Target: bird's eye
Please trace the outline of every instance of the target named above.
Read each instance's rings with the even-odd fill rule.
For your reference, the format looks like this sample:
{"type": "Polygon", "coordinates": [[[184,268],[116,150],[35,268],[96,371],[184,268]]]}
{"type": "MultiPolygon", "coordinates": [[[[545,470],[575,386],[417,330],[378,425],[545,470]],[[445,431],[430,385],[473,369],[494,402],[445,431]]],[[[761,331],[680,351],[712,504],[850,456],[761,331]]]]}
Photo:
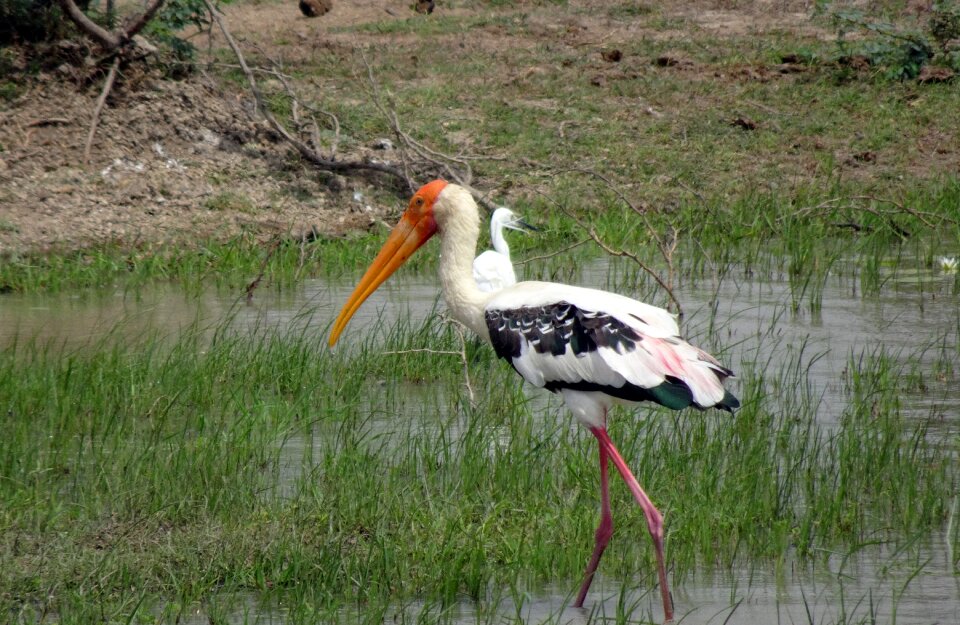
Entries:
{"type": "Polygon", "coordinates": [[[421,208],[423,206],[424,202],[423,198],[419,196],[416,196],[414,200],[414,204],[417,208],[421,208]]]}

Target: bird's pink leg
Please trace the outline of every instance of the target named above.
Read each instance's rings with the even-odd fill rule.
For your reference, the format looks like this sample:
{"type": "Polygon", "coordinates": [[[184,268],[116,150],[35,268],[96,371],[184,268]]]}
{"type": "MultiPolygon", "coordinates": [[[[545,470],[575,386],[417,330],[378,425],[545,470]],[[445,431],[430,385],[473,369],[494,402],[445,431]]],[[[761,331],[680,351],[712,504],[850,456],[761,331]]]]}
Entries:
{"type": "Polygon", "coordinates": [[[601,558],[613,532],[613,525],[610,504],[608,482],[608,453],[602,442],[599,447],[601,487],[601,519],[595,534],[595,546],[587,567],[583,582],[573,606],[582,607],[584,601],[601,558]]]}
{"type": "Polygon", "coordinates": [[[611,440],[604,427],[595,427],[590,430],[598,440],[602,449],[606,449],[607,453],[629,488],[643,511],[647,521],[648,529],[653,540],[657,562],[659,580],[666,622],[672,621],[672,604],[666,574],[663,545],[663,517],[641,487],[611,440]]]}

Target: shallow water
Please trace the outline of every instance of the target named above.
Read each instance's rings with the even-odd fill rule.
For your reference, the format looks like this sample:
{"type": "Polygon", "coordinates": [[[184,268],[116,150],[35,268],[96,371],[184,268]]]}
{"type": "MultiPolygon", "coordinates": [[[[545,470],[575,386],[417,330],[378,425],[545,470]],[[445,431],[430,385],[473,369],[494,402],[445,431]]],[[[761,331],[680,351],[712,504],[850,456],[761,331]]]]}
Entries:
{"type": "MultiPolygon", "coordinates": [[[[168,285],[151,286],[132,292],[120,290],[79,294],[74,293],[40,294],[0,294],[0,348],[15,341],[34,340],[79,346],[112,334],[122,337],[134,337],[149,331],[172,336],[192,326],[215,328],[231,317],[235,327],[253,332],[306,327],[323,334],[352,290],[351,283],[331,283],[321,280],[305,280],[302,284],[280,291],[263,288],[256,291],[254,299],[248,304],[244,294],[210,290],[191,294],[176,286],[168,285]]],[[[438,295],[435,284],[423,278],[394,280],[382,286],[356,314],[343,341],[379,325],[388,326],[401,316],[421,317],[433,309],[438,295]]]]}
{"type": "MultiPolygon", "coordinates": [[[[940,536],[913,555],[893,554],[881,546],[871,546],[847,557],[839,553],[810,566],[784,565],[779,572],[750,566],[739,570],[696,574],[673,588],[676,624],[712,625],[896,623],[902,625],[953,625],[960,622],[960,578],[951,573],[945,541],[940,536]]],[[[662,622],[658,593],[652,589],[652,575],[626,588],[620,582],[598,576],[583,609],[569,607],[573,589],[554,585],[512,593],[506,589],[482,602],[465,601],[449,606],[429,605],[416,601],[387,607],[383,622],[446,623],[456,625],[484,623],[549,623],[568,625],[617,622],[637,623],[662,622]]],[[[274,625],[305,622],[298,609],[245,592],[216,598],[216,604],[232,606],[216,611],[218,623],[274,625]]],[[[198,606],[180,616],[180,623],[199,625],[210,622],[211,610],[198,606]]],[[[369,615],[353,607],[336,614],[336,621],[346,623],[369,622],[369,615]]]]}
{"type": "MultiPolygon", "coordinates": [[[[884,351],[889,355],[915,359],[930,378],[923,392],[905,393],[901,400],[903,413],[935,424],[930,434],[948,442],[960,434],[960,385],[955,374],[939,381],[930,370],[942,350],[956,358],[960,318],[960,302],[953,277],[933,271],[902,283],[891,279],[878,296],[862,297],[854,274],[828,276],[823,286],[821,308],[812,312],[805,299],[795,312],[788,278],[775,273],[747,278],[731,273],[722,280],[685,283],[676,290],[685,312],[681,326],[689,339],[718,354],[735,371],[744,363],[758,363],[773,371],[787,362],[801,362],[811,395],[820,399],[816,417],[826,426],[836,422],[848,401],[840,381],[852,358],[884,351]]],[[[723,572],[695,572],[673,588],[679,623],[849,623],[870,622],[907,624],[960,623],[960,577],[952,568],[948,540],[942,535],[924,537],[925,543],[905,553],[889,554],[881,547],[865,548],[846,560],[841,553],[803,567],[787,565],[779,572],[746,564],[743,569],[723,572]]],[[[174,338],[184,327],[216,327],[227,317],[239,331],[255,333],[271,329],[304,328],[322,335],[354,285],[310,279],[298,287],[280,292],[261,287],[250,306],[237,294],[208,291],[194,296],[172,287],[156,287],[132,293],[120,291],[100,295],[0,296],[0,347],[31,338],[78,347],[109,334],[124,337],[155,331],[174,338]]],[[[635,581],[635,590],[625,590],[618,580],[598,578],[586,611],[566,607],[572,587],[531,588],[522,597],[506,596],[479,606],[469,601],[442,610],[417,604],[392,607],[393,621],[425,620],[457,623],[520,622],[588,623],[612,619],[628,605],[627,621],[659,620],[658,598],[649,577],[635,581]]],[[[397,318],[421,319],[436,308],[437,288],[433,276],[400,276],[380,288],[359,311],[341,341],[345,346],[379,328],[389,329],[397,318]]],[[[428,434],[439,423],[434,413],[447,399],[439,395],[425,402],[422,387],[395,407],[407,418],[375,417],[367,425],[377,441],[389,441],[397,427],[428,434]]],[[[305,457],[320,458],[323,435],[290,439],[282,444],[278,479],[281,493],[311,473],[305,457]]],[[[234,608],[220,615],[228,623],[289,623],[287,607],[261,603],[254,595],[239,595],[234,608]]],[[[631,268],[602,259],[587,264],[577,283],[630,293],[631,268]]],[[[209,622],[210,615],[198,608],[180,622],[209,622]]],[[[553,401],[532,388],[528,393],[537,409],[553,401]]],[[[346,612],[342,620],[361,620],[361,614],[346,612]]],[[[955,509],[951,527],[959,522],[955,509]]]]}
{"type": "MultiPolygon", "coordinates": [[[[793,312],[790,283],[783,274],[736,276],[736,270],[720,281],[681,284],[675,291],[685,310],[680,326],[688,339],[712,352],[735,371],[745,362],[769,363],[768,370],[801,353],[812,392],[821,398],[817,419],[827,424],[836,421],[845,402],[839,382],[852,357],[877,353],[912,356],[923,352],[921,364],[930,365],[942,350],[955,357],[960,333],[960,304],[953,275],[930,270],[920,283],[914,274],[905,286],[892,279],[878,296],[859,297],[858,280],[852,271],[844,276],[828,276],[822,289],[822,308],[812,313],[805,304],[793,312]]],[[[169,285],[130,292],[120,291],[95,295],[0,295],[0,347],[30,338],[78,346],[109,333],[135,337],[149,330],[172,336],[193,324],[213,328],[231,316],[234,327],[255,333],[276,329],[307,329],[323,335],[351,291],[354,283],[307,280],[297,287],[278,292],[262,286],[249,306],[241,294],[207,291],[192,295],[169,285]]],[[[434,275],[399,275],[383,285],[361,307],[343,335],[339,349],[379,328],[390,328],[398,318],[411,318],[416,324],[438,306],[438,290],[434,275]]],[[[931,410],[945,411],[941,423],[947,434],[960,432],[960,378],[954,376],[942,381],[932,377],[924,392],[903,397],[905,413],[928,419],[931,410]]],[[[631,294],[630,284],[635,268],[603,257],[585,265],[576,283],[631,294]]]]}

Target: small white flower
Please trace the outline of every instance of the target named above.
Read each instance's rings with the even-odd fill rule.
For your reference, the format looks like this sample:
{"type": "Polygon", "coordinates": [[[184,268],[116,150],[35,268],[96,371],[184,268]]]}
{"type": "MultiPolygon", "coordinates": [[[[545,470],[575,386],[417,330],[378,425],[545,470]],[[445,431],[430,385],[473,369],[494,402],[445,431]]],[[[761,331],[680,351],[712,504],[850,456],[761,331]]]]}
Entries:
{"type": "Polygon", "coordinates": [[[958,259],[954,257],[940,257],[938,260],[939,268],[945,273],[952,273],[957,271],[958,267],[958,259]]]}

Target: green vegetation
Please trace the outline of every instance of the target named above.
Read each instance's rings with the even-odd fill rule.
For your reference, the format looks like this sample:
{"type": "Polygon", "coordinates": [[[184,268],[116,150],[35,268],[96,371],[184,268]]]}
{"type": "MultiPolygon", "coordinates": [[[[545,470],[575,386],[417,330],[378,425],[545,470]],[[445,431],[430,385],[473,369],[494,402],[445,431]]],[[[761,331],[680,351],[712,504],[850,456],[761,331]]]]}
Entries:
{"type": "Polygon", "coordinates": [[[307,243],[288,241],[269,254],[253,236],[244,235],[230,240],[197,242],[196,247],[171,246],[111,246],[71,252],[10,256],[0,263],[0,292],[55,292],[65,289],[122,287],[133,288],[157,281],[177,281],[192,290],[211,284],[222,288],[239,289],[247,285],[263,267],[269,280],[280,286],[289,285],[307,275],[343,275],[345,268],[358,266],[375,251],[380,242],[369,236],[319,240],[307,243]]]}
{"type": "MultiPolygon", "coordinates": [[[[953,85],[896,81],[837,68],[830,38],[775,29],[724,36],[660,5],[610,1],[605,7],[563,8],[565,22],[556,24],[527,2],[466,2],[447,15],[371,20],[333,30],[369,44],[364,57],[405,131],[437,150],[483,157],[470,161],[476,186],[544,228],[537,236],[511,238],[515,259],[534,258],[575,245],[592,229],[608,246],[634,255],[677,288],[775,275],[787,283],[785,309],[756,328],[756,345],[744,354],[717,313],[697,321],[697,341],[724,358],[736,351],[737,389],[744,407],[735,415],[643,409],[617,412],[610,433],[667,516],[667,550],[673,579],[757,566],[780,571],[848,557],[879,543],[891,546],[897,564],[916,556],[932,534],[945,534],[954,570],[960,567],[956,409],[940,401],[956,383],[960,324],[903,352],[872,344],[845,355],[827,400],[808,374],[819,353],[778,340],[780,324],[820,313],[828,280],[843,280],[853,300],[881,306],[892,291],[916,293],[916,307],[960,291],[936,262],[960,252],[958,156],[960,93],[953,85]],[[622,50],[620,63],[603,61],[598,43],[622,50]]],[[[595,447],[556,400],[525,391],[508,367],[432,315],[382,323],[334,352],[324,346],[331,310],[307,310],[280,331],[223,320],[173,335],[127,333],[122,323],[106,336],[78,346],[18,337],[0,351],[0,612],[15,623],[177,622],[198,608],[213,622],[229,622],[251,602],[274,607],[294,623],[454,620],[452,607],[465,598],[477,601],[476,622],[502,622],[502,605],[520,606],[543,584],[574,590],[589,552],[597,516],[595,447]],[[475,402],[468,401],[459,353],[464,348],[475,402]]],[[[262,288],[288,289],[309,277],[354,279],[384,241],[385,228],[366,233],[273,243],[248,232],[232,238],[163,244],[130,242],[0,258],[0,292],[41,293],[178,283],[192,293],[218,288],[238,294],[262,273],[262,288]]],[[[310,105],[337,115],[344,151],[390,131],[373,99],[362,59],[331,45],[283,68],[319,93],[310,105]]],[[[613,490],[617,532],[601,573],[625,587],[652,588],[652,554],[642,519],[618,483],[613,490]]],[[[590,242],[522,266],[527,277],[569,281],[602,252],[590,242]]],[[[635,262],[619,258],[600,286],[666,305],[667,295],[635,262]]],[[[253,211],[250,198],[228,190],[198,203],[198,210],[253,211]]],[[[854,597],[841,623],[873,622],[876,613],[872,598],[854,597]]],[[[592,614],[593,621],[647,618],[625,589],[615,614],[592,614]]],[[[436,247],[413,258],[408,272],[433,271],[436,247]]],[[[381,191],[372,200],[400,212],[406,193],[381,191]]],[[[277,116],[293,115],[288,97],[267,94],[277,116]]],[[[929,26],[945,55],[950,21],[929,26]]],[[[243,75],[224,68],[228,82],[243,75]]]]}
{"type": "MultiPolygon", "coordinates": [[[[512,372],[484,349],[466,345],[476,403],[468,401],[458,357],[440,353],[382,354],[422,347],[458,352],[460,345],[454,330],[432,318],[377,328],[349,350],[329,352],[323,331],[296,324],[284,331],[249,334],[230,325],[190,328],[177,338],[109,336],[78,348],[23,341],[0,354],[0,408],[9,416],[0,438],[1,558],[0,599],[7,614],[57,613],[69,624],[97,616],[111,622],[162,608],[168,616],[215,595],[251,590],[298,605],[296,623],[336,613],[352,603],[380,612],[414,597],[441,607],[467,597],[487,602],[504,589],[524,589],[549,580],[574,587],[589,550],[596,517],[596,449],[556,401],[532,404],[512,372]]],[[[917,392],[920,352],[894,357],[880,349],[852,357],[842,383],[845,402],[836,425],[817,418],[824,406],[804,377],[815,355],[800,347],[779,360],[765,354],[784,352],[772,338],[759,343],[755,360],[741,363],[739,388],[744,407],[735,415],[641,410],[639,419],[619,411],[610,431],[668,517],[667,544],[676,579],[701,566],[723,570],[745,561],[778,563],[851,548],[866,541],[889,541],[909,551],[916,538],[942,526],[960,482],[953,448],[929,435],[942,414],[908,418],[902,413],[903,396],[917,392]]],[[[642,519],[618,483],[613,503],[619,538],[604,574],[621,579],[654,569],[642,519]]],[[[957,355],[943,353],[941,367],[957,355]]]]}
{"type": "Polygon", "coordinates": [[[849,59],[851,54],[861,54],[868,63],[881,69],[883,76],[888,79],[913,79],[919,75],[923,66],[929,63],[945,66],[955,71],[960,71],[960,6],[951,0],[932,3],[929,8],[929,16],[925,22],[908,26],[900,26],[877,20],[864,14],[861,10],[847,8],[834,10],[829,3],[822,3],[817,10],[828,11],[837,28],[837,43],[843,59],[849,59]],[[851,44],[846,38],[848,29],[867,32],[873,35],[866,40],[851,44]]]}

